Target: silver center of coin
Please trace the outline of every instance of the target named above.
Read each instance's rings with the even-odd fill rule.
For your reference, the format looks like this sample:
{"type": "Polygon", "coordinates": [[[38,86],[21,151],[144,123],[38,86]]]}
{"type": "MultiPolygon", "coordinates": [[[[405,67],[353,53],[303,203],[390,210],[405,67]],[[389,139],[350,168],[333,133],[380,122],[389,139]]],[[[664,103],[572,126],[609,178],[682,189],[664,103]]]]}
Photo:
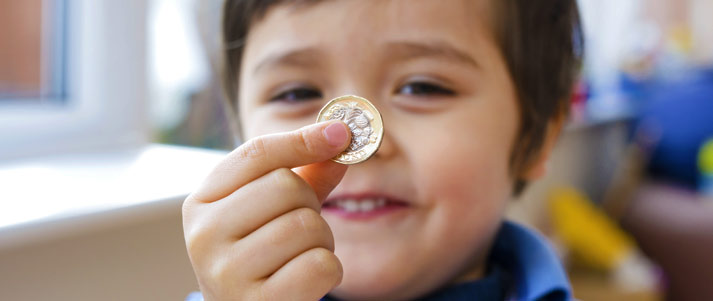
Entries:
{"type": "Polygon", "coordinates": [[[345,123],[349,127],[351,134],[351,140],[347,148],[341,153],[331,159],[335,162],[343,164],[355,164],[363,162],[367,160],[376,153],[380,146],[382,141],[384,131],[383,126],[383,121],[379,112],[367,99],[358,96],[350,95],[346,95],[332,99],[319,111],[316,122],[321,122],[329,120],[339,120],[345,123]]]}
{"type": "Polygon", "coordinates": [[[370,113],[359,108],[357,102],[348,102],[350,103],[336,104],[327,112],[327,120],[341,120],[347,124],[351,131],[352,135],[350,146],[345,150],[348,152],[357,151],[369,144],[370,137],[373,133],[373,129],[371,125],[371,121],[373,118],[370,113]]]}

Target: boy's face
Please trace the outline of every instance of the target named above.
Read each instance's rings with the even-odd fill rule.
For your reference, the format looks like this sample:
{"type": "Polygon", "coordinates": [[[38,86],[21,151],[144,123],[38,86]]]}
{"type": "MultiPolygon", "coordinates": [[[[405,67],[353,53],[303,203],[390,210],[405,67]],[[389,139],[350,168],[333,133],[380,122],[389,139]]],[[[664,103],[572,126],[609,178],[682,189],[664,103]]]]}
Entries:
{"type": "Polygon", "coordinates": [[[393,299],[420,296],[452,281],[482,275],[488,250],[510,195],[513,180],[509,172],[509,158],[518,125],[515,91],[488,20],[488,1],[368,0],[364,1],[326,1],[304,6],[284,5],[274,7],[252,27],[247,38],[240,75],[240,114],[245,138],[295,129],[314,122],[318,111],[330,99],[348,93],[370,99],[383,115],[385,134],[380,150],[370,160],[350,167],[343,180],[331,194],[322,213],[333,231],[337,254],[344,267],[343,282],[332,292],[336,297],[393,299]],[[365,212],[353,213],[354,202],[345,199],[353,199],[365,212]],[[387,199],[386,206],[379,208],[373,199],[387,199]]]}

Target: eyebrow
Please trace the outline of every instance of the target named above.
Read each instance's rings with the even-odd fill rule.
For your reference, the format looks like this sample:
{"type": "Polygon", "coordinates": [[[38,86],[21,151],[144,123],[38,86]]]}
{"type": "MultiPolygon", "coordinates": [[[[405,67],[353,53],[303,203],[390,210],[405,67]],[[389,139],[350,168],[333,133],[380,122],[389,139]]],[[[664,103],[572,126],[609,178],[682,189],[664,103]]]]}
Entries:
{"type": "MultiPolygon", "coordinates": [[[[469,65],[476,68],[480,68],[480,64],[469,54],[452,46],[448,43],[440,41],[421,42],[399,41],[394,41],[386,44],[390,53],[389,58],[395,60],[405,61],[428,57],[435,57],[469,65]]],[[[259,62],[253,70],[253,74],[257,74],[264,69],[269,67],[282,66],[300,68],[307,68],[316,66],[322,63],[325,57],[322,51],[317,48],[311,47],[305,47],[286,51],[271,55],[259,62]]]]}
{"type": "Polygon", "coordinates": [[[390,52],[394,52],[389,56],[393,59],[400,60],[411,60],[430,57],[439,58],[455,62],[469,65],[476,68],[481,68],[481,65],[470,55],[466,52],[455,47],[446,42],[440,41],[414,42],[406,41],[397,41],[387,43],[387,46],[390,52]]]}
{"type": "Polygon", "coordinates": [[[290,50],[272,55],[269,56],[258,63],[253,70],[253,74],[256,74],[268,67],[283,66],[301,68],[313,67],[320,64],[323,61],[324,57],[323,53],[317,48],[308,47],[306,48],[302,48],[290,50]]]}

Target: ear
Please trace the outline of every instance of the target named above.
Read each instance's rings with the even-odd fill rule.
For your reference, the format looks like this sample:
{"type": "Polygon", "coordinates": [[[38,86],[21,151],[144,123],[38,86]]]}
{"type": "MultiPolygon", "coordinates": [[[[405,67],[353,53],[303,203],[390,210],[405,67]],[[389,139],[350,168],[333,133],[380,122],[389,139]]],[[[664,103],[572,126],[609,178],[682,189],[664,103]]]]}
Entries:
{"type": "Polygon", "coordinates": [[[546,132],[542,146],[537,155],[534,156],[523,171],[520,177],[523,180],[530,182],[541,178],[547,174],[547,164],[552,150],[560,134],[563,127],[565,119],[563,115],[553,119],[548,124],[546,132]]]}

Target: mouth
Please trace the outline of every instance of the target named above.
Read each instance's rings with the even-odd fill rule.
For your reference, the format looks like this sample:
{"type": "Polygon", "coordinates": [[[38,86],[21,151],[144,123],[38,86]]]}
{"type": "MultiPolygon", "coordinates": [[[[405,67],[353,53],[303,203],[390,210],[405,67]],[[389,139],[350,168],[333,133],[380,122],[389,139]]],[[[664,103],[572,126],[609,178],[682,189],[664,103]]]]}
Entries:
{"type": "Polygon", "coordinates": [[[410,207],[409,203],[389,196],[376,194],[365,194],[357,195],[354,194],[350,195],[338,195],[327,199],[322,206],[322,210],[325,212],[336,214],[342,217],[352,219],[363,219],[374,218],[396,212],[410,207]]]}

